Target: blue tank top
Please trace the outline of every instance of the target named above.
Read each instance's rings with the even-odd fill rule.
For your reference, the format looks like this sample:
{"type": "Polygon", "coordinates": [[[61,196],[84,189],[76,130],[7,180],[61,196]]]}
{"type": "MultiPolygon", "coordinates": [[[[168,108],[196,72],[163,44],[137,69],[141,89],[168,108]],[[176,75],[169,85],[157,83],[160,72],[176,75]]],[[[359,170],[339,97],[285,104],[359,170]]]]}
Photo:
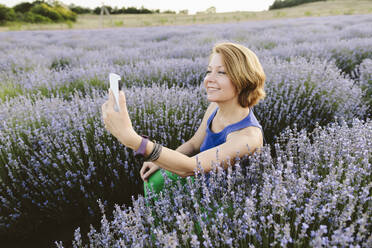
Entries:
{"type": "MultiPolygon", "coordinates": [[[[263,135],[262,127],[259,123],[254,114],[252,108],[250,108],[249,114],[243,119],[241,121],[231,124],[227,126],[221,131],[217,133],[214,133],[211,129],[211,124],[218,110],[218,106],[213,113],[212,113],[207,122],[206,135],[202,144],[200,148],[200,152],[202,152],[209,149],[217,146],[226,142],[226,138],[229,133],[242,129],[249,126],[254,126],[260,128],[263,135]]],[[[209,179],[210,175],[206,174],[207,182],[208,187],[209,185],[209,179]]]]}

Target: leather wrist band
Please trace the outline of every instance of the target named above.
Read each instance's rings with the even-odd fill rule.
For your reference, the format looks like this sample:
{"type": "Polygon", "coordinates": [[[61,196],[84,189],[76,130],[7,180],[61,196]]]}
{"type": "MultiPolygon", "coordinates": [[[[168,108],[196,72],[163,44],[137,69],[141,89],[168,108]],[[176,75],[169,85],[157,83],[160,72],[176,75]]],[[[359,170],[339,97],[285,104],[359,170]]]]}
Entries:
{"type": "Polygon", "coordinates": [[[142,140],[140,146],[137,151],[134,152],[134,156],[137,158],[141,157],[145,157],[146,145],[147,147],[148,140],[148,136],[144,135],[140,135],[142,136],[142,140]]]}

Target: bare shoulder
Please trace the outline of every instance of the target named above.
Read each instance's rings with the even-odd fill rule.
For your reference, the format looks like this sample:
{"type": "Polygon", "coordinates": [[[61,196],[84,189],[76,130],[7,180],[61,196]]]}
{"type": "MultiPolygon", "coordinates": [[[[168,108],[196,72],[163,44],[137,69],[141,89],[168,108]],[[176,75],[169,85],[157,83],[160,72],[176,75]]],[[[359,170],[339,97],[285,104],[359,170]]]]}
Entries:
{"type": "Polygon", "coordinates": [[[260,128],[256,127],[246,127],[246,128],[230,133],[226,139],[226,142],[219,145],[215,147],[213,147],[198,154],[198,161],[203,165],[205,173],[208,173],[211,169],[211,164],[217,159],[216,156],[217,150],[219,155],[218,157],[222,159],[222,163],[225,169],[230,165],[235,163],[235,159],[237,155],[241,157],[246,155],[250,155],[260,151],[262,146],[262,136],[260,128]]]}
{"type": "Polygon", "coordinates": [[[249,126],[231,133],[226,137],[226,140],[234,139],[239,138],[246,138],[253,142],[253,143],[257,145],[257,147],[262,147],[263,145],[263,137],[261,129],[258,127],[253,126],[249,126]]]}

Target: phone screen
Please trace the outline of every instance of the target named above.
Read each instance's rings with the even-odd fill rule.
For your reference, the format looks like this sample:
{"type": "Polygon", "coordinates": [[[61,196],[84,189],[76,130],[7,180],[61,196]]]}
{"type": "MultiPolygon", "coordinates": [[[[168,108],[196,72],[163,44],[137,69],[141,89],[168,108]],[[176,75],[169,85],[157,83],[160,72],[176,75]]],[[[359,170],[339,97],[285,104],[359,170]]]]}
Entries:
{"type": "Polygon", "coordinates": [[[120,111],[119,100],[119,86],[121,89],[120,83],[119,83],[121,78],[120,76],[114,73],[111,73],[109,74],[110,88],[113,92],[115,98],[116,104],[117,105],[113,108],[117,111],[120,111]]]}

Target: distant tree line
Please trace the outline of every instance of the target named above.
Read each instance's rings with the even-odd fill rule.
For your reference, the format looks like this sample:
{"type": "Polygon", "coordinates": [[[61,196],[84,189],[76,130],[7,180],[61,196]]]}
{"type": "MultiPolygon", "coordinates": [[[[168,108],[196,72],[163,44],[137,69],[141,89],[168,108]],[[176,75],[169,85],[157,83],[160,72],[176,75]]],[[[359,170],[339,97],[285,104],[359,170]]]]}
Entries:
{"type": "Polygon", "coordinates": [[[17,22],[40,23],[46,23],[65,22],[69,21],[74,22],[76,21],[77,14],[62,5],[57,1],[53,2],[35,1],[31,3],[25,2],[18,4],[11,8],[9,8],[4,5],[0,4],[0,24],[4,24],[8,22],[17,22]]]}
{"type": "Polygon", "coordinates": [[[321,1],[327,1],[325,0],[275,0],[273,4],[270,7],[269,5],[269,10],[284,8],[289,7],[300,5],[306,3],[321,1]]]}
{"type": "MultiPolygon", "coordinates": [[[[112,8],[111,6],[105,6],[107,5],[103,6],[108,10],[110,14],[147,14],[160,13],[160,9],[155,10],[151,10],[147,9],[142,6],[141,8],[131,7],[126,8],[124,7],[120,8],[116,7],[112,8]]],[[[102,7],[97,7],[93,9],[88,8],[74,5],[75,4],[72,4],[68,6],[70,10],[77,14],[94,14],[99,15],[101,12],[102,7]]]]}
{"type": "MultiPolygon", "coordinates": [[[[20,3],[11,8],[4,5],[0,4],[0,25],[9,22],[45,23],[62,22],[70,21],[75,22],[78,14],[93,14],[100,15],[103,7],[97,7],[92,9],[71,4],[68,7],[55,0],[38,0],[31,3],[25,2],[20,3]]],[[[122,8],[107,6],[102,6],[107,9],[110,14],[153,14],[157,13],[176,14],[175,11],[168,10],[160,12],[159,8],[155,10],[150,10],[142,6],[141,8],[132,7],[122,8]]],[[[179,14],[188,14],[188,10],[181,10],[179,14]]]]}
{"type": "MultiPolygon", "coordinates": [[[[152,10],[142,7],[140,8],[132,7],[126,7],[128,8],[123,7],[121,8],[108,6],[104,5],[103,7],[107,9],[110,14],[150,14],[161,13],[172,14],[176,14],[176,12],[171,10],[168,10],[160,12],[160,9],[152,10]]],[[[68,5],[69,9],[77,14],[94,14],[99,15],[101,12],[102,7],[97,7],[93,9],[92,9],[85,7],[77,6],[73,4],[68,5]]],[[[181,9],[180,14],[186,14],[189,12],[186,10],[182,10],[181,9]]]]}

